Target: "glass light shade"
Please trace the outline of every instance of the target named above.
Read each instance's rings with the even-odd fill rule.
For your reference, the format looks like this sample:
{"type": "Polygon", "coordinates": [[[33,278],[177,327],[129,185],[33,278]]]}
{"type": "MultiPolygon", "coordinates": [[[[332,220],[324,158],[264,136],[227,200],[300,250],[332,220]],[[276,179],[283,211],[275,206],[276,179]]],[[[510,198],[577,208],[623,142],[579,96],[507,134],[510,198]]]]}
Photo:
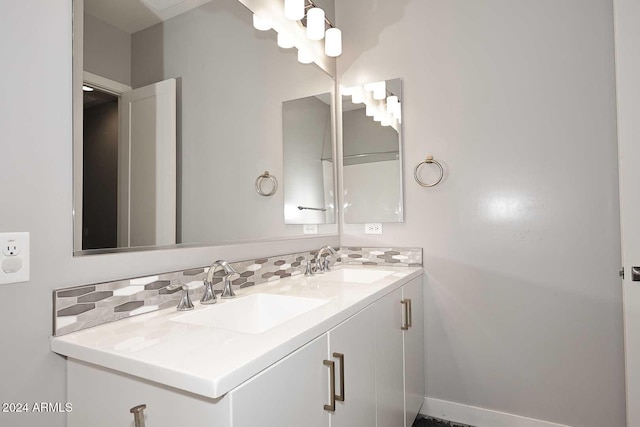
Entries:
{"type": "Polygon", "coordinates": [[[382,81],[375,83],[375,85],[373,91],[373,98],[378,100],[382,100],[386,98],[386,82],[382,81]]]}
{"type": "Polygon", "coordinates": [[[379,122],[381,122],[384,118],[386,115],[382,109],[376,109],[375,113],[373,117],[374,121],[379,122]]]}
{"type": "Polygon", "coordinates": [[[399,101],[397,96],[394,95],[392,96],[387,97],[387,112],[393,114],[399,101]]]}
{"type": "Polygon", "coordinates": [[[278,33],[277,36],[277,45],[282,48],[287,49],[294,47],[294,41],[287,35],[282,33],[278,33]]]}
{"type": "Polygon", "coordinates": [[[361,87],[354,87],[352,93],[352,103],[356,104],[363,103],[364,101],[364,95],[363,91],[361,87]]]}
{"type": "Polygon", "coordinates": [[[349,87],[341,86],[340,91],[341,95],[346,96],[351,96],[353,92],[353,88],[351,87],[349,87]]]}
{"type": "Polygon", "coordinates": [[[284,11],[285,17],[291,20],[297,21],[304,18],[305,8],[305,0],[285,0],[284,5],[284,11]]]}
{"type": "Polygon", "coordinates": [[[373,117],[375,113],[375,108],[374,106],[370,104],[366,104],[365,115],[368,117],[373,117]]]}
{"type": "Polygon", "coordinates": [[[381,121],[381,125],[384,126],[389,126],[391,125],[393,120],[391,115],[389,114],[385,114],[382,119],[381,121]]]}
{"type": "Polygon", "coordinates": [[[302,63],[303,64],[309,64],[313,62],[313,57],[306,51],[302,49],[299,49],[298,52],[297,56],[298,62],[302,63]]]}
{"type": "Polygon", "coordinates": [[[341,31],[337,28],[329,28],[325,34],[325,54],[330,57],[339,57],[342,53],[342,36],[341,31]]]}
{"type": "Polygon", "coordinates": [[[323,40],[325,33],[325,13],[323,9],[314,7],[307,11],[307,37],[312,40],[323,40]]]}
{"type": "Polygon", "coordinates": [[[271,29],[271,25],[269,21],[261,18],[254,14],[253,17],[253,25],[255,29],[262,31],[267,31],[271,29]]]}

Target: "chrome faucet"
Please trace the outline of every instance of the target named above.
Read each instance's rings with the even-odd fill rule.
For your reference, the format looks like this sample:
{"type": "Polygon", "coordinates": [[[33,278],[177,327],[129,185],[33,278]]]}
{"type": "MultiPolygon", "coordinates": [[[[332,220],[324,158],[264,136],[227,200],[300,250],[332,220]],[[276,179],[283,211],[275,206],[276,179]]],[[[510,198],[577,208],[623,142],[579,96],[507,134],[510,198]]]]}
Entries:
{"type": "Polygon", "coordinates": [[[231,286],[231,276],[237,273],[228,262],[221,260],[216,260],[210,267],[206,279],[204,279],[204,283],[205,291],[200,301],[201,304],[214,304],[217,302],[213,287],[213,279],[215,271],[219,267],[223,269],[226,274],[223,277],[223,290],[221,298],[226,299],[235,298],[235,294],[231,286]]]}
{"type": "Polygon", "coordinates": [[[316,272],[319,273],[330,271],[330,257],[326,255],[323,260],[322,256],[324,252],[328,251],[335,256],[338,253],[330,246],[324,246],[317,252],[316,272]]]}

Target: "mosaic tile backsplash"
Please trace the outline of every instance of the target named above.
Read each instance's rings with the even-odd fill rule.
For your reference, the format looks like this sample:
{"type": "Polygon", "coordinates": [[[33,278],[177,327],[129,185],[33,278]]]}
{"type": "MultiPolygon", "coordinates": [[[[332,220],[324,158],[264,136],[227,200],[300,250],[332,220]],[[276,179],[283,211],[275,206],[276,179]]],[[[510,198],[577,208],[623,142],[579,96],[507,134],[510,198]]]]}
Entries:
{"type": "MultiPolygon", "coordinates": [[[[180,298],[180,288],[166,288],[172,284],[190,284],[192,301],[199,300],[204,289],[201,285],[206,276],[208,267],[117,281],[61,289],[53,291],[54,307],[54,318],[53,333],[57,336],[133,316],[175,306],[180,298]]],[[[240,276],[231,283],[235,289],[256,285],[304,273],[307,260],[313,259],[317,255],[317,251],[305,252],[230,263],[240,276]]],[[[422,248],[372,248],[344,247],[339,249],[335,264],[386,266],[422,266],[422,248]]],[[[221,292],[221,283],[224,272],[220,270],[215,273],[214,286],[217,292],[221,292]]]]}

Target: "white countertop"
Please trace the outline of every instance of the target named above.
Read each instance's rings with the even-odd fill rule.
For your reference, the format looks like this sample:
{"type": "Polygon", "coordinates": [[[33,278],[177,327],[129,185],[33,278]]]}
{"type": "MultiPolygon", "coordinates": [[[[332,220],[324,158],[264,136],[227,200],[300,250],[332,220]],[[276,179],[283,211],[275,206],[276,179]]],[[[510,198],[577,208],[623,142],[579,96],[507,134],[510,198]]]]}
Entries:
{"type": "Polygon", "coordinates": [[[295,276],[238,290],[235,300],[219,300],[216,305],[202,306],[194,300],[195,311],[213,309],[251,294],[276,294],[328,300],[330,302],[259,334],[243,334],[213,327],[179,322],[172,319],[185,314],[172,308],[124,319],[51,339],[51,350],[64,356],[108,368],[211,398],[218,398],[266,368],[340,323],[383,296],[393,291],[423,273],[423,269],[414,267],[376,267],[342,266],[335,269],[387,270],[395,273],[368,284],[329,281],[321,275],[311,277],[295,276]]]}

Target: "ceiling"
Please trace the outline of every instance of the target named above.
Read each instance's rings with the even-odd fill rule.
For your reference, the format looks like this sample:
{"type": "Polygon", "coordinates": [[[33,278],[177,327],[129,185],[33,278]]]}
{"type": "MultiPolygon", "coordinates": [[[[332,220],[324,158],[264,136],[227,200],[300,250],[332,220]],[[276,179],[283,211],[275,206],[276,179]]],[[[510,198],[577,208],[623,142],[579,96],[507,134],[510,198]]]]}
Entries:
{"type": "Polygon", "coordinates": [[[127,33],[132,34],[146,28],[167,20],[178,15],[206,3],[212,0],[107,0],[84,0],[84,5],[85,13],[89,14],[127,33]]]}

